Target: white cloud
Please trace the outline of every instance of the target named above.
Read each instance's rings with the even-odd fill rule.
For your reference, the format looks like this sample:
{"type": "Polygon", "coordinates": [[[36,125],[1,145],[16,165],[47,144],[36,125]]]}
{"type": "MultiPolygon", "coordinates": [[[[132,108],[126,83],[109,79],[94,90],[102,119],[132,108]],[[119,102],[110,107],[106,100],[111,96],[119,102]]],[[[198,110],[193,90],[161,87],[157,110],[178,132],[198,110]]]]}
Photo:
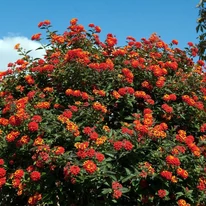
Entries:
{"type": "Polygon", "coordinates": [[[1,39],[0,40],[0,71],[4,71],[8,69],[7,68],[8,63],[12,62],[12,63],[16,61],[18,59],[22,57],[18,53],[14,48],[15,45],[19,43],[20,43],[20,47],[21,47],[26,51],[31,50],[33,51],[29,53],[30,56],[35,58],[37,57],[42,58],[42,57],[45,53],[45,51],[43,49],[35,51],[37,48],[41,46],[42,45],[38,42],[33,41],[23,36],[7,36],[9,37],[4,37],[1,39]]]}

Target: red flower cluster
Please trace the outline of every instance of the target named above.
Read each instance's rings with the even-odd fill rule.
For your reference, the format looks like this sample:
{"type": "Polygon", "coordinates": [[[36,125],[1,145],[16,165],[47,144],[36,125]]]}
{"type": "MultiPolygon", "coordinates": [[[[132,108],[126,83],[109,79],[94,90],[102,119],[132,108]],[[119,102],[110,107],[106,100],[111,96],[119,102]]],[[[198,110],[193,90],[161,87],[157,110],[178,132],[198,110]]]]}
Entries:
{"type": "Polygon", "coordinates": [[[38,123],[42,121],[42,117],[39,115],[34,115],[31,120],[38,123]]]}
{"type": "Polygon", "coordinates": [[[0,159],[0,166],[4,165],[4,160],[2,159],[0,159]]]}
{"type": "Polygon", "coordinates": [[[16,170],[14,174],[13,173],[14,178],[21,179],[24,175],[24,171],[21,169],[17,169],[19,170],[16,170]]]}
{"type": "Polygon", "coordinates": [[[200,177],[199,180],[197,187],[200,191],[206,191],[206,178],[204,177],[200,177]]]}
{"type": "Polygon", "coordinates": [[[65,148],[61,146],[56,146],[54,149],[54,154],[56,155],[60,155],[64,154],[65,150],[65,148]]]}
{"type": "Polygon", "coordinates": [[[121,130],[123,134],[127,134],[131,136],[134,134],[134,130],[130,129],[126,127],[122,127],[121,130]]]}
{"type": "Polygon", "coordinates": [[[49,20],[45,20],[45,21],[39,23],[38,26],[38,27],[49,26],[51,24],[49,20]]]}
{"type": "Polygon", "coordinates": [[[166,101],[175,101],[177,98],[178,97],[174,94],[166,94],[163,96],[163,100],[166,101]]]}
{"type": "Polygon", "coordinates": [[[6,174],[6,170],[4,168],[0,168],[0,178],[4,177],[6,174]]]}
{"type": "Polygon", "coordinates": [[[80,168],[78,166],[74,165],[73,165],[69,167],[69,171],[72,175],[77,176],[80,172],[80,168]]]}
{"type": "Polygon", "coordinates": [[[164,104],[161,106],[163,110],[167,113],[172,113],[173,112],[173,108],[170,106],[166,104],[164,104]]]}
{"type": "Polygon", "coordinates": [[[123,148],[126,150],[130,151],[135,146],[128,140],[125,140],[121,141],[115,141],[113,144],[114,149],[117,150],[117,151],[122,149],[123,148]]]}
{"type": "Polygon", "coordinates": [[[96,151],[95,156],[98,162],[102,162],[105,158],[105,157],[102,153],[98,152],[97,153],[96,151]]]}
{"type": "Polygon", "coordinates": [[[120,182],[115,181],[113,182],[112,182],[113,196],[113,198],[118,199],[122,196],[122,191],[121,190],[123,186],[119,183],[120,182]]]}
{"type": "Polygon", "coordinates": [[[31,180],[37,182],[35,181],[39,181],[41,177],[41,173],[37,171],[32,171],[30,174],[30,176],[31,180]]]}
{"type": "Polygon", "coordinates": [[[165,197],[167,193],[166,194],[166,190],[162,189],[158,190],[158,195],[160,198],[164,198],[165,197]]]}
{"type": "Polygon", "coordinates": [[[118,93],[122,96],[126,95],[127,94],[133,95],[135,91],[134,90],[132,87],[122,87],[124,88],[119,88],[118,93]]]}
{"type": "Polygon", "coordinates": [[[38,130],[39,128],[39,127],[38,123],[33,121],[34,122],[30,122],[28,125],[28,127],[29,131],[34,132],[38,130]]]}
{"type": "Polygon", "coordinates": [[[165,170],[161,172],[160,175],[166,179],[169,180],[173,179],[172,178],[172,172],[165,170]]]}

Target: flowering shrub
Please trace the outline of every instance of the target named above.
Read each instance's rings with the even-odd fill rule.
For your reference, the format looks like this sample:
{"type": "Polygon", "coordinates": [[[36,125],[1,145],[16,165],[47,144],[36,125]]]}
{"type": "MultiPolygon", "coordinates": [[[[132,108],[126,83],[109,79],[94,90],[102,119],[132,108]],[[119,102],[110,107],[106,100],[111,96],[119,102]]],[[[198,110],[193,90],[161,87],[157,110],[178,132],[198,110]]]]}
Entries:
{"type": "MultiPolygon", "coordinates": [[[[192,59],[197,55],[198,49],[189,41],[188,48],[184,51],[177,48],[178,41],[174,40],[168,45],[155,34],[148,39],[143,38],[138,42],[132,37],[128,37],[127,45],[123,47],[117,47],[117,38],[109,33],[105,41],[101,42],[98,34],[102,29],[90,23],[88,32],[82,25],[77,23],[77,19],[71,19],[69,28],[62,35],[52,30],[49,20],[38,23],[40,28],[45,30],[49,45],[37,49],[45,49],[46,53],[44,58],[33,59],[29,56],[29,52],[23,50],[19,44],[14,47],[23,57],[15,62],[8,64],[8,70],[0,73],[1,82],[0,93],[0,131],[1,135],[0,164],[0,205],[42,205],[46,204],[55,205],[96,205],[158,205],[199,206],[204,205],[206,190],[205,144],[206,138],[206,75],[204,71],[204,62],[200,60],[195,63],[192,59]]],[[[40,41],[43,34],[39,33],[32,36],[32,40],[40,41]]]]}

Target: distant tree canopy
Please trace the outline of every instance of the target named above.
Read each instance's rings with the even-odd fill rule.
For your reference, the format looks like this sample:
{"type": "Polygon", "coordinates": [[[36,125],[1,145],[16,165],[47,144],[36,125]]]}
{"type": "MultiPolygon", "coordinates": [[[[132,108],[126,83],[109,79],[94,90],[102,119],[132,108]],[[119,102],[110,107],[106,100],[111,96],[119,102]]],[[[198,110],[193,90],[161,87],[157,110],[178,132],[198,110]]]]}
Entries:
{"type": "Polygon", "coordinates": [[[206,10],[205,6],[206,0],[200,0],[199,4],[197,6],[199,9],[199,13],[197,21],[198,24],[196,28],[197,33],[200,33],[199,37],[198,35],[199,41],[198,47],[199,51],[199,55],[200,59],[205,60],[206,60],[206,52],[205,54],[206,48],[206,31],[205,33],[206,27],[206,10]]]}

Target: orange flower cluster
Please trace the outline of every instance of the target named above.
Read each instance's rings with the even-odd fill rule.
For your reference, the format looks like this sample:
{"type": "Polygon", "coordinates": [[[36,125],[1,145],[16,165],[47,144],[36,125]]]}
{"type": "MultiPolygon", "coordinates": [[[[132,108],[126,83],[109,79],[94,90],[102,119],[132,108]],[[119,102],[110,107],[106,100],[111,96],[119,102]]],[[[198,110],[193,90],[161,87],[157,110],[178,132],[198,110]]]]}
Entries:
{"type": "Polygon", "coordinates": [[[79,90],[77,90],[67,89],[65,92],[66,95],[68,96],[81,97],[83,101],[84,100],[88,100],[90,97],[89,96],[86,92],[82,92],[79,90]]]}
{"type": "Polygon", "coordinates": [[[177,202],[178,206],[190,206],[189,202],[188,204],[184,199],[179,199],[177,202]]]}
{"type": "Polygon", "coordinates": [[[180,146],[178,145],[174,147],[171,152],[173,155],[177,155],[183,153],[185,153],[186,149],[184,146],[180,146]]]}
{"type": "Polygon", "coordinates": [[[117,38],[112,35],[114,34],[108,34],[107,37],[106,42],[108,46],[108,47],[112,47],[117,44],[117,38]]]}
{"type": "Polygon", "coordinates": [[[132,71],[127,68],[123,68],[122,71],[123,75],[125,76],[125,80],[129,83],[133,83],[133,80],[134,76],[132,72],[130,72],[132,71]]]}
{"type": "Polygon", "coordinates": [[[93,92],[96,96],[97,95],[104,97],[106,94],[107,93],[103,90],[100,90],[94,89],[93,92]]]}
{"type": "Polygon", "coordinates": [[[24,77],[26,81],[29,85],[36,83],[35,82],[32,76],[31,75],[27,75],[24,77]]]}
{"type": "Polygon", "coordinates": [[[17,131],[12,131],[8,134],[7,134],[6,138],[7,142],[12,142],[21,134],[17,131]]]}
{"type": "Polygon", "coordinates": [[[44,140],[40,137],[42,136],[38,136],[34,141],[33,146],[39,146],[44,144],[44,140]]]}
{"type": "Polygon", "coordinates": [[[182,177],[183,179],[187,179],[188,177],[189,176],[187,171],[179,167],[176,171],[178,176],[182,177]]]}
{"type": "Polygon", "coordinates": [[[106,136],[102,136],[98,138],[97,138],[95,143],[96,143],[97,146],[99,146],[105,143],[107,139],[107,137],[106,136]]]}
{"type": "Polygon", "coordinates": [[[143,123],[143,124],[148,126],[149,127],[153,125],[153,121],[152,110],[151,110],[147,108],[145,110],[144,108],[143,114],[144,112],[143,123]]]}
{"type": "Polygon", "coordinates": [[[26,135],[23,136],[16,142],[16,146],[19,147],[20,147],[29,143],[30,139],[30,137],[26,135]]]}
{"type": "Polygon", "coordinates": [[[154,103],[154,101],[148,93],[147,95],[145,91],[135,91],[134,95],[136,98],[140,98],[144,99],[147,103],[153,105],[154,103]]]}
{"type": "Polygon", "coordinates": [[[177,135],[176,136],[176,140],[180,141],[181,142],[185,142],[186,138],[186,131],[182,130],[179,130],[177,135]]]}
{"type": "Polygon", "coordinates": [[[168,155],[166,158],[166,160],[167,164],[175,166],[179,166],[181,164],[179,158],[177,157],[171,156],[173,155],[168,155]]]}
{"type": "Polygon", "coordinates": [[[78,61],[76,62],[80,63],[84,65],[86,65],[90,62],[89,53],[90,52],[84,51],[83,50],[79,48],[77,49],[69,50],[65,56],[65,61],[78,61]]]}
{"type": "Polygon", "coordinates": [[[51,24],[49,20],[45,20],[45,21],[39,23],[38,26],[38,27],[49,26],[51,24]]]}
{"type": "Polygon", "coordinates": [[[148,162],[144,162],[140,164],[139,163],[139,167],[141,171],[139,175],[139,176],[143,178],[147,178],[147,176],[153,176],[155,173],[155,169],[151,166],[153,165],[148,162]]]}
{"type": "Polygon", "coordinates": [[[193,141],[195,140],[191,141],[187,141],[188,137],[186,140],[186,143],[191,152],[196,156],[199,157],[201,153],[200,149],[193,141]]]}
{"type": "Polygon", "coordinates": [[[57,34],[52,34],[51,36],[51,40],[53,44],[57,43],[62,44],[60,43],[64,43],[65,39],[64,36],[56,35],[57,34]]]}
{"type": "Polygon", "coordinates": [[[34,195],[30,197],[29,196],[28,203],[30,205],[36,205],[38,201],[39,202],[42,198],[42,195],[38,193],[34,193],[36,194],[34,195]]]}
{"type": "Polygon", "coordinates": [[[20,195],[21,195],[23,191],[24,185],[22,182],[23,177],[25,173],[22,169],[17,169],[13,174],[11,177],[12,181],[12,184],[13,188],[17,188],[18,189],[17,194],[20,195]]]}
{"type": "Polygon", "coordinates": [[[36,33],[38,34],[34,34],[31,38],[31,40],[40,40],[41,34],[42,33],[36,33]]]}
{"type": "Polygon", "coordinates": [[[101,111],[103,113],[107,113],[107,108],[100,103],[98,102],[94,102],[93,104],[93,108],[98,111],[101,111]]]}
{"type": "Polygon", "coordinates": [[[48,102],[38,102],[35,106],[34,104],[34,108],[37,109],[49,109],[50,107],[50,103],[48,102]]]}
{"type": "Polygon", "coordinates": [[[97,171],[97,167],[95,163],[91,160],[86,160],[85,162],[84,160],[83,167],[87,173],[88,172],[90,174],[92,174],[97,171]]]}
{"type": "Polygon", "coordinates": [[[152,128],[149,130],[149,136],[157,138],[162,138],[162,139],[166,138],[167,135],[165,131],[168,129],[167,125],[166,123],[162,123],[158,125],[156,125],[152,128]]]}
{"type": "Polygon", "coordinates": [[[198,108],[200,110],[204,110],[204,105],[202,101],[198,101],[197,102],[198,98],[197,96],[193,96],[193,98],[187,95],[183,95],[182,98],[182,100],[190,106],[192,106],[198,108]]]}
{"type": "Polygon", "coordinates": [[[89,142],[76,142],[74,145],[77,149],[82,150],[84,150],[88,148],[89,144],[89,142]]]}
{"type": "Polygon", "coordinates": [[[114,65],[112,61],[110,61],[112,60],[108,58],[107,60],[106,58],[106,62],[96,63],[91,63],[87,66],[90,66],[88,67],[95,70],[99,72],[106,70],[110,70],[110,71],[114,69],[114,65]]]}
{"type": "Polygon", "coordinates": [[[166,94],[163,96],[163,100],[166,101],[176,101],[177,97],[175,94],[166,94]]]}
{"type": "Polygon", "coordinates": [[[69,120],[67,121],[66,122],[66,129],[72,133],[75,137],[79,136],[79,134],[80,134],[78,125],[73,122],[69,120]]]}
{"type": "Polygon", "coordinates": [[[9,124],[9,120],[5,118],[0,118],[0,125],[7,126],[9,124]]]}

